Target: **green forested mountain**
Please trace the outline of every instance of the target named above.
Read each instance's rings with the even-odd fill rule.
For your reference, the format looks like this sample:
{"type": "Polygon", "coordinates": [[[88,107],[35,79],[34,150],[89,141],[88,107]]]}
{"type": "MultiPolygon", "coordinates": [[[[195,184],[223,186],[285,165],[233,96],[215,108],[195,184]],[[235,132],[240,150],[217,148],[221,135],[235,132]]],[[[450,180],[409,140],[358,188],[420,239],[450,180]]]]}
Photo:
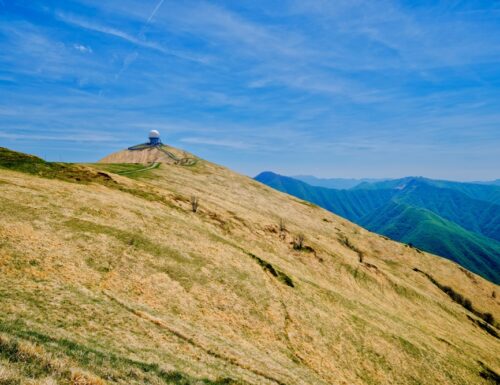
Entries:
{"type": "Polygon", "coordinates": [[[411,177],[372,183],[363,183],[349,190],[338,190],[308,185],[301,181],[269,172],[264,172],[257,176],[257,180],[279,190],[316,204],[359,224],[368,229],[399,241],[412,244],[421,249],[447,257],[497,283],[500,281],[500,186],[442,181],[411,177]]]}
{"type": "Polygon", "coordinates": [[[311,202],[348,219],[355,222],[375,209],[381,206],[392,198],[393,193],[390,189],[364,190],[339,190],[322,187],[313,186],[292,178],[283,176],[269,172],[264,172],[257,176],[255,179],[274,188],[311,202]]]}
{"type": "Polygon", "coordinates": [[[447,188],[457,192],[460,192],[473,199],[481,200],[500,205],[500,186],[492,184],[468,183],[450,181],[436,180],[420,177],[405,177],[407,178],[395,179],[372,183],[365,182],[354,187],[353,189],[362,190],[370,189],[371,190],[389,189],[402,190],[412,185],[416,184],[429,186],[437,188],[447,188]]]}

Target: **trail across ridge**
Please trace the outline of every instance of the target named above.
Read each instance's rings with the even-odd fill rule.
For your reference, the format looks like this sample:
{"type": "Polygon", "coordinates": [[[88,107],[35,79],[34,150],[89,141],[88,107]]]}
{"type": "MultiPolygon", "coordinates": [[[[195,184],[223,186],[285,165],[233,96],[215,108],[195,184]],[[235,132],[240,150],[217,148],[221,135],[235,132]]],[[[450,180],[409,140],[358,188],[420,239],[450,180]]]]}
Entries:
{"type": "Polygon", "coordinates": [[[137,170],[130,170],[119,172],[116,173],[120,175],[125,175],[129,174],[142,172],[159,167],[160,163],[158,162],[154,162],[148,166],[137,170]]]}
{"type": "Polygon", "coordinates": [[[183,158],[179,158],[169,151],[168,151],[161,146],[159,146],[158,149],[165,154],[175,161],[177,163],[183,165],[194,165],[197,161],[196,159],[187,157],[183,158]]]}
{"type": "Polygon", "coordinates": [[[189,157],[179,157],[170,151],[167,150],[164,145],[161,144],[157,145],[151,146],[146,143],[145,144],[141,144],[134,146],[128,148],[128,150],[134,151],[143,150],[150,148],[154,148],[161,152],[167,156],[171,159],[177,164],[185,166],[192,166],[197,163],[197,159],[189,157]]]}

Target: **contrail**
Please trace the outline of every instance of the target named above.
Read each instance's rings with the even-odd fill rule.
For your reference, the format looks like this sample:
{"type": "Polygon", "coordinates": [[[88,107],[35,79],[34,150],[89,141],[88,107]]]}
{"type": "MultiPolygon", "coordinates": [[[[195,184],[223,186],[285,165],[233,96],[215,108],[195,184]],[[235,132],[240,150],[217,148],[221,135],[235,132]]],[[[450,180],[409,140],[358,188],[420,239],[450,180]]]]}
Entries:
{"type": "Polygon", "coordinates": [[[160,0],[147,20],[145,24],[146,25],[148,25],[151,21],[152,19],[160,8],[164,2],[166,0],[160,0]]]}
{"type": "MultiPolygon", "coordinates": [[[[119,79],[124,71],[139,57],[139,54],[136,50],[134,53],[127,55],[123,62],[120,70],[115,76],[115,80],[119,79]]],[[[143,25],[138,35],[138,39],[144,38],[144,33],[147,27],[150,23],[153,18],[163,4],[165,0],[160,0],[146,21],[143,25]]]]}

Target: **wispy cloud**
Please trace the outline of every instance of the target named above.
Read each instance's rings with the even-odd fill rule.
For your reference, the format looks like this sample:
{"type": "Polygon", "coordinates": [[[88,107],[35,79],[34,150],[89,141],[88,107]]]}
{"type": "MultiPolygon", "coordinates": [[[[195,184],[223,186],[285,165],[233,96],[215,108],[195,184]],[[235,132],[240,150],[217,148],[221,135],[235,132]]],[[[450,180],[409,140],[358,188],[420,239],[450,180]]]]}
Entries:
{"type": "Polygon", "coordinates": [[[210,59],[208,57],[170,49],[154,41],[149,41],[140,37],[137,37],[123,30],[94,22],[69,14],[62,12],[57,12],[57,16],[60,20],[72,25],[120,39],[133,45],[155,51],[167,55],[178,57],[182,59],[203,63],[208,63],[210,59]]]}
{"type": "Polygon", "coordinates": [[[218,139],[198,137],[186,137],[179,140],[180,142],[185,143],[200,145],[205,145],[221,147],[226,147],[234,149],[248,149],[254,147],[250,143],[236,140],[224,139],[218,139]]]}
{"type": "Polygon", "coordinates": [[[78,44],[74,44],[73,47],[74,49],[82,53],[92,53],[93,51],[91,47],[80,44],[76,43],[78,44]]]}
{"type": "Polygon", "coordinates": [[[146,41],[138,38],[126,32],[119,29],[103,25],[71,15],[62,12],[58,12],[57,15],[59,19],[65,22],[88,30],[97,32],[118,38],[120,39],[138,46],[158,51],[166,54],[170,54],[170,51],[166,48],[154,42],[146,41]]]}

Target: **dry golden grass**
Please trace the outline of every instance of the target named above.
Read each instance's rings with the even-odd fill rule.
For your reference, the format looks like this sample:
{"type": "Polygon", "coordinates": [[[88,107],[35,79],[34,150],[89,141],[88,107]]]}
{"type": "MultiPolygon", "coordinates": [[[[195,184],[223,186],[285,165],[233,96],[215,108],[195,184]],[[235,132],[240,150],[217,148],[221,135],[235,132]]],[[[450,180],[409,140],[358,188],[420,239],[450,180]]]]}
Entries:
{"type": "MultiPolygon", "coordinates": [[[[100,160],[100,163],[139,163],[146,164],[158,162],[166,164],[174,164],[175,160],[170,157],[166,154],[155,147],[151,147],[139,151],[135,150],[124,150],[113,153],[100,160]]],[[[188,157],[192,158],[193,156],[186,152],[164,145],[163,148],[178,158],[184,158],[188,157]]]]}
{"type": "Polygon", "coordinates": [[[104,385],[107,383],[101,379],[96,377],[91,374],[79,371],[80,370],[74,370],[76,371],[72,371],[70,381],[71,381],[71,385],[104,385]]]}
{"type": "MultiPolygon", "coordinates": [[[[417,251],[369,232],[341,218],[209,162],[201,161],[190,168],[166,163],[135,180],[112,175],[118,186],[98,184],[83,185],[0,170],[0,329],[9,336],[45,349],[52,358],[79,368],[83,380],[72,379],[74,384],[141,384],[228,384],[232,383],[306,385],[335,384],[489,384],[484,367],[500,373],[500,341],[477,325],[475,315],[458,305],[413,267],[426,272],[471,300],[475,308],[500,320],[499,287],[444,259],[417,251]],[[305,234],[305,250],[293,250],[293,240],[299,234],[305,234]],[[193,214],[189,197],[199,197],[199,210],[193,214]],[[286,221],[286,231],[279,232],[280,217],[286,221]],[[365,256],[360,264],[357,250],[365,256]]],[[[13,371],[22,367],[19,362],[0,355],[13,371]]],[[[37,378],[20,370],[23,378],[37,378]]],[[[64,377],[55,377],[60,384],[64,377]]]]}

